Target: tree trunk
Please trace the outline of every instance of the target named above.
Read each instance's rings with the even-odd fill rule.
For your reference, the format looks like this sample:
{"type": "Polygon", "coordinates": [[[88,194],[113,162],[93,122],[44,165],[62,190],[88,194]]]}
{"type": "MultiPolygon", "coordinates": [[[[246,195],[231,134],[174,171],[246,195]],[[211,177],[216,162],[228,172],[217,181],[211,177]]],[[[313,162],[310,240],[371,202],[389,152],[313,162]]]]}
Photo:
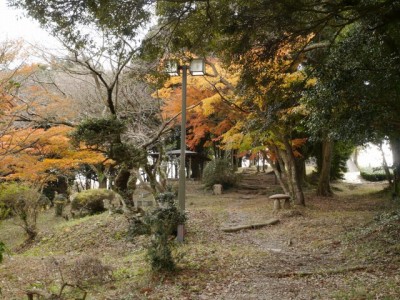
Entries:
{"type": "Polygon", "coordinates": [[[127,167],[125,166],[121,166],[121,168],[115,180],[115,184],[114,187],[117,192],[126,200],[131,201],[132,197],[132,193],[129,191],[128,184],[129,179],[131,174],[127,167]]]}
{"type": "Polygon", "coordinates": [[[105,173],[106,171],[106,167],[105,169],[104,165],[90,165],[90,168],[96,173],[99,184],[99,188],[107,188],[107,177],[105,173]]]}
{"type": "Polygon", "coordinates": [[[288,188],[289,193],[292,197],[292,199],[296,199],[296,195],[293,183],[292,176],[292,167],[289,161],[289,159],[286,151],[278,148],[276,148],[278,156],[279,168],[281,171],[281,175],[288,188]]]}
{"type": "Polygon", "coordinates": [[[237,171],[239,166],[238,151],[236,150],[231,150],[232,164],[234,172],[235,171],[237,171]]]}
{"type": "Polygon", "coordinates": [[[148,180],[149,181],[152,194],[155,195],[166,190],[165,189],[157,180],[157,172],[159,161],[155,164],[157,165],[151,165],[147,163],[144,166],[144,170],[146,173],[148,180]]]}
{"type": "Polygon", "coordinates": [[[297,157],[295,161],[296,165],[296,169],[299,182],[300,185],[304,186],[306,181],[306,166],[304,157],[297,157]]]}
{"type": "Polygon", "coordinates": [[[290,141],[286,138],[282,138],[284,143],[287,156],[288,169],[290,170],[289,174],[287,174],[291,177],[287,180],[292,183],[291,184],[293,187],[293,193],[294,203],[297,205],[305,206],[305,200],[301,185],[298,176],[298,171],[296,165],[296,159],[294,155],[292,147],[289,142],[290,141]]]}
{"type": "Polygon", "coordinates": [[[381,153],[382,157],[382,165],[388,181],[390,187],[393,183],[392,179],[392,176],[390,172],[389,167],[386,160],[382,146],[382,144],[381,142],[378,146],[379,149],[381,153]]]}
{"type": "Polygon", "coordinates": [[[284,192],[285,194],[289,194],[289,192],[288,188],[284,182],[282,178],[280,170],[278,168],[278,164],[274,163],[271,159],[266,156],[265,158],[267,161],[271,166],[273,170],[275,175],[275,179],[279,182],[279,184],[284,192]]]}
{"type": "Polygon", "coordinates": [[[90,176],[86,176],[85,179],[85,189],[87,190],[91,189],[91,180],[90,176]]]}
{"type": "Polygon", "coordinates": [[[330,175],[331,165],[333,153],[333,148],[334,142],[330,139],[328,138],[323,141],[322,150],[322,165],[319,177],[318,185],[317,190],[317,195],[320,196],[327,197],[332,196],[332,191],[330,185],[330,175]]]}
{"type": "Polygon", "coordinates": [[[359,169],[358,159],[359,155],[359,147],[357,146],[354,151],[353,156],[353,161],[357,168],[359,169]]]}
{"type": "Polygon", "coordinates": [[[392,196],[394,200],[396,200],[400,199],[400,138],[396,137],[398,138],[390,138],[390,144],[392,152],[393,160],[393,192],[392,196]]]}
{"type": "Polygon", "coordinates": [[[197,156],[192,162],[192,178],[197,179],[197,180],[201,178],[201,167],[199,158],[197,156]]]}
{"type": "Polygon", "coordinates": [[[159,177],[160,184],[163,190],[166,190],[167,186],[167,181],[168,177],[167,172],[167,166],[168,166],[166,153],[165,152],[165,148],[164,146],[160,144],[158,148],[159,153],[159,157],[156,164],[156,172],[158,173],[159,177]]]}
{"type": "Polygon", "coordinates": [[[107,187],[107,178],[101,178],[103,179],[99,181],[99,188],[104,189],[108,188],[107,187]]]}

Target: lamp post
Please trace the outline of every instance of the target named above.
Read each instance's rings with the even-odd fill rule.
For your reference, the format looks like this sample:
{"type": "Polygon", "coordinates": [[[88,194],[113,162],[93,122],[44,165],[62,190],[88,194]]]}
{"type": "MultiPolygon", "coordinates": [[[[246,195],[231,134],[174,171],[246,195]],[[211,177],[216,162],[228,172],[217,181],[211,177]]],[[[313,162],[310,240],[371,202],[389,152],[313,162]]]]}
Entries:
{"type": "MultiPolygon", "coordinates": [[[[179,76],[181,70],[182,72],[182,93],[181,116],[181,131],[180,158],[179,181],[178,198],[179,208],[181,213],[185,213],[186,185],[186,173],[185,169],[186,155],[186,107],[187,85],[187,72],[189,69],[191,76],[201,76],[205,75],[205,62],[201,59],[192,59],[189,67],[186,65],[178,65],[178,61],[168,61],[166,67],[166,72],[172,76],[179,76]]],[[[177,239],[180,243],[184,241],[184,224],[179,224],[177,230],[177,239]]]]}

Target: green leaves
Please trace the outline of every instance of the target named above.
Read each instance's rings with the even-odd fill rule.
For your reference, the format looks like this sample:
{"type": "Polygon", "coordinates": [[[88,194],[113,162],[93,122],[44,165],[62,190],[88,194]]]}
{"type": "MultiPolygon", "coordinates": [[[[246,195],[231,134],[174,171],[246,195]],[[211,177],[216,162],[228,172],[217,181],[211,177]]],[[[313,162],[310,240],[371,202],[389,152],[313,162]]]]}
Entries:
{"type": "Polygon", "coordinates": [[[121,137],[126,130],[126,124],[118,119],[111,117],[112,118],[88,119],[80,124],[79,124],[71,135],[76,147],[81,142],[90,148],[105,153],[110,158],[118,162],[136,163],[136,164],[144,161],[146,157],[144,151],[131,144],[122,141],[121,137]]]}
{"type": "Polygon", "coordinates": [[[113,117],[109,118],[88,119],[79,124],[71,135],[76,142],[85,142],[86,145],[90,146],[101,145],[115,141],[120,138],[120,134],[124,132],[126,128],[125,124],[121,121],[113,117]]]}
{"type": "Polygon", "coordinates": [[[211,189],[214,184],[222,184],[224,188],[228,188],[233,186],[238,182],[238,177],[234,172],[232,164],[226,159],[216,159],[209,162],[204,169],[203,174],[202,182],[206,188],[211,189]]]}

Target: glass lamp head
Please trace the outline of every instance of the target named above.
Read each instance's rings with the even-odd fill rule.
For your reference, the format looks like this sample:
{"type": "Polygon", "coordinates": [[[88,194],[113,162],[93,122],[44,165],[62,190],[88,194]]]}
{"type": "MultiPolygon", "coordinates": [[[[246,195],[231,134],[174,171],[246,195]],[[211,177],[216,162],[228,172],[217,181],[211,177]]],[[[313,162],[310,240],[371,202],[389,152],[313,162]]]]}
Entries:
{"type": "Polygon", "coordinates": [[[165,69],[166,73],[167,73],[171,76],[179,76],[180,74],[179,65],[178,67],[178,62],[175,60],[168,60],[165,65],[165,69]]]}
{"type": "Polygon", "coordinates": [[[203,59],[193,59],[190,63],[190,74],[193,76],[201,76],[205,75],[205,63],[203,59]]]}

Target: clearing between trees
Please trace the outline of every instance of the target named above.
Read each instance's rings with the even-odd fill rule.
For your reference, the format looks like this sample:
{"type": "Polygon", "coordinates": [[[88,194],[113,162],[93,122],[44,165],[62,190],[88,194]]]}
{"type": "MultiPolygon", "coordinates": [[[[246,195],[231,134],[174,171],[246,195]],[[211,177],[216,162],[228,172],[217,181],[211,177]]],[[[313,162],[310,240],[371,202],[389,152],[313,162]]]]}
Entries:
{"type": "Polygon", "coordinates": [[[145,246],[149,241],[149,237],[143,236],[127,241],[127,221],[124,215],[106,213],[67,221],[60,217],[55,217],[53,209],[42,213],[39,220],[39,234],[32,245],[23,245],[24,233],[9,220],[3,222],[0,229],[0,236],[10,250],[0,267],[0,283],[3,299],[27,299],[27,292],[34,290],[43,292],[41,299],[46,299],[46,292],[56,294],[64,287],[63,299],[399,299],[400,295],[400,215],[398,206],[388,200],[381,183],[350,184],[341,182],[334,185],[335,196],[331,198],[315,198],[313,191],[306,192],[307,206],[273,213],[273,202],[267,197],[281,190],[274,182],[273,175],[265,174],[243,174],[239,188],[227,191],[220,195],[212,195],[197,182],[187,182],[187,205],[188,219],[186,241],[175,248],[174,253],[178,263],[178,270],[172,273],[152,273],[145,257],[145,246]],[[276,225],[230,233],[224,232],[220,228],[263,222],[273,218],[280,219],[276,225]]]}

